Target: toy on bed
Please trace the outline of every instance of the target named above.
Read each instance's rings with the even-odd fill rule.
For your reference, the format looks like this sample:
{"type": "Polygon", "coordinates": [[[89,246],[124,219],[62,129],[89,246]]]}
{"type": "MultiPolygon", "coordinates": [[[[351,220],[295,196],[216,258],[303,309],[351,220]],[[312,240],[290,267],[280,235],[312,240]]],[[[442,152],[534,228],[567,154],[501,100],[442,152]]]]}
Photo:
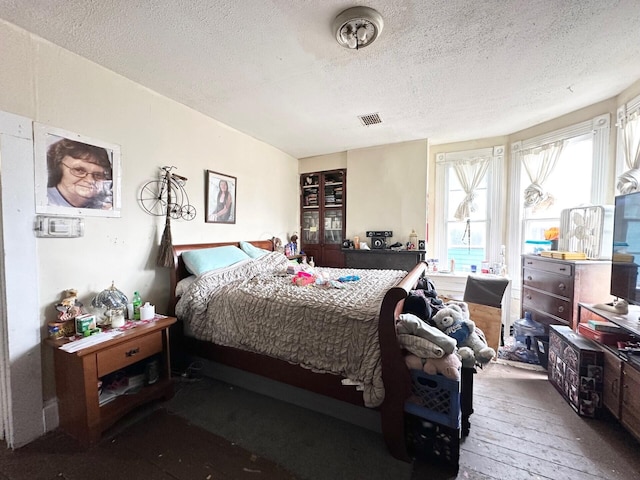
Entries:
{"type": "Polygon", "coordinates": [[[487,345],[476,332],[476,327],[474,322],[469,318],[468,307],[465,302],[447,302],[444,308],[438,311],[432,318],[438,329],[455,339],[458,347],[458,353],[462,360],[463,365],[471,367],[477,362],[482,365],[488,363],[496,354],[495,350],[487,345]]]}
{"type": "Polygon", "coordinates": [[[294,233],[290,238],[290,242],[286,244],[284,248],[284,252],[287,257],[295,256],[298,255],[298,238],[297,234],[294,233]]]}
{"type": "Polygon", "coordinates": [[[284,253],[284,248],[282,244],[282,240],[278,237],[273,236],[271,240],[273,244],[273,250],[277,252],[284,253]]]}

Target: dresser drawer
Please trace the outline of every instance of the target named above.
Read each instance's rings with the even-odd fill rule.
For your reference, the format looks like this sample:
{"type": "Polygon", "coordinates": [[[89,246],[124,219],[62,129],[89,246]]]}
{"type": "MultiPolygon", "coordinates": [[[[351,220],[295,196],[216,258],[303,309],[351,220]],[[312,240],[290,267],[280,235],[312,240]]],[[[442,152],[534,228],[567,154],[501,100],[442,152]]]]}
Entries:
{"type": "Polygon", "coordinates": [[[572,303],[568,300],[549,295],[543,292],[540,292],[523,286],[522,303],[522,307],[525,312],[529,308],[550,314],[564,320],[570,325],[572,324],[573,311],[572,308],[572,303]]]}
{"type": "Polygon", "coordinates": [[[107,374],[133,364],[143,359],[155,354],[163,351],[162,332],[158,331],[145,336],[139,337],[112,347],[105,351],[97,353],[97,364],[98,378],[107,374]]]}
{"type": "Polygon", "coordinates": [[[523,268],[527,269],[530,268],[554,273],[560,275],[572,277],[574,273],[573,270],[573,264],[558,262],[527,257],[523,258],[523,268]]]}
{"type": "Polygon", "coordinates": [[[623,367],[623,387],[622,396],[621,417],[620,419],[623,425],[628,428],[637,439],[640,439],[640,394],[640,372],[626,363],[623,367]]]}
{"type": "Polygon", "coordinates": [[[604,357],[603,393],[602,403],[616,418],[620,418],[621,405],[622,371],[622,362],[620,358],[606,349],[603,349],[604,357]]]}
{"type": "Polygon", "coordinates": [[[573,277],[569,277],[530,268],[525,268],[523,271],[523,285],[531,287],[572,300],[573,290],[573,277]]]}

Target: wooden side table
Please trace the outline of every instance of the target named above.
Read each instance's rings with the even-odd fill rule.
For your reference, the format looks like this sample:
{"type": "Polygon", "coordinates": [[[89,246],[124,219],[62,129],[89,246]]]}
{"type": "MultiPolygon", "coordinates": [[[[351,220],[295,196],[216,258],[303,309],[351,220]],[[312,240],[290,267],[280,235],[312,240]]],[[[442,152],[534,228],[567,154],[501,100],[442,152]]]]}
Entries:
{"type": "Polygon", "coordinates": [[[93,345],[73,353],[69,353],[59,348],[67,341],[63,340],[46,340],[54,348],[55,377],[59,411],[60,429],[86,446],[99,440],[103,432],[131,410],[152,400],[171,398],[173,394],[169,350],[169,327],[176,322],[176,317],[163,317],[126,331],[121,335],[101,343],[93,345]],[[100,407],[98,384],[99,380],[109,374],[142,361],[155,355],[161,356],[160,374],[158,380],[152,384],[144,386],[138,393],[119,396],[100,407]]]}

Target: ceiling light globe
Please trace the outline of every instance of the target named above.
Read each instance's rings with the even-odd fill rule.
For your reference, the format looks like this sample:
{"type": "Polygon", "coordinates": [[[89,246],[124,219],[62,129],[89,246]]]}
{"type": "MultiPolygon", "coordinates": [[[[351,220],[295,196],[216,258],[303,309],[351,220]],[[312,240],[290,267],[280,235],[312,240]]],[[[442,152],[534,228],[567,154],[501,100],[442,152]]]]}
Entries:
{"type": "Polygon", "coordinates": [[[353,7],[344,11],[337,16],[333,23],[333,29],[338,43],[343,46],[350,49],[366,47],[375,41],[382,31],[384,23],[381,15],[375,10],[368,7],[353,7]],[[344,30],[350,34],[345,39],[344,30]],[[355,46],[350,38],[355,38],[355,46]]]}
{"type": "Polygon", "coordinates": [[[360,42],[366,42],[367,38],[367,30],[366,26],[362,26],[357,29],[357,37],[360,42]]]}

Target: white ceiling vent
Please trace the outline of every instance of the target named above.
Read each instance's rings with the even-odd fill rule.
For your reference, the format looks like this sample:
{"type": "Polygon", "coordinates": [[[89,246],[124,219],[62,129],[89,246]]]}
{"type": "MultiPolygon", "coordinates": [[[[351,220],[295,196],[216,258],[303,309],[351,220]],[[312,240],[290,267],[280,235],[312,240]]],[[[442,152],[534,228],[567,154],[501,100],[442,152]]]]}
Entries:
{"type": "Polygon", "coordinates": [[[374,113],[370,114],[362,115],[358,117],[363,125],[364,126],[368,126],[382,123],[382,121],[378,113],[374,113]]]}

